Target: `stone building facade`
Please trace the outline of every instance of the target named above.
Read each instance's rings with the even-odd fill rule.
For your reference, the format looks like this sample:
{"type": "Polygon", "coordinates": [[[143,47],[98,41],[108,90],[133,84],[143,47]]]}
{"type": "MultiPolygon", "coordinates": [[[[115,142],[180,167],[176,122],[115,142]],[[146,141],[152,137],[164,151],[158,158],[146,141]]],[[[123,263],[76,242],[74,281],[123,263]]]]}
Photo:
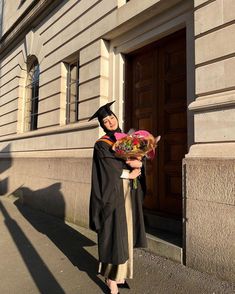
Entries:
{"type": "Polygon", "coordinates": [[[31,206],[83,226],[88,227],[88,213],[92,150],[94,143],[102,134],[97,121],[87,121],[98,107],[112,100],[116,100],[113,110],[117,114],[121,127],[127,131],[129,127],[144,128],[162,136],[156,161],[147,165],[148,193],[144,205],[147,226],[150,227],[149,244],[154,240],[150,237],[158,230],[158,222],[173,227],[182,222],[182,262],[188,266],[214,274],[223,279],[235,280],[234,262],[235,190],[235,51],[235,2],[231,0],[88,0],[39,0],[11,1],[1,0],[0,83],[0,195],[17,194],[22,201],[31,206]]]}

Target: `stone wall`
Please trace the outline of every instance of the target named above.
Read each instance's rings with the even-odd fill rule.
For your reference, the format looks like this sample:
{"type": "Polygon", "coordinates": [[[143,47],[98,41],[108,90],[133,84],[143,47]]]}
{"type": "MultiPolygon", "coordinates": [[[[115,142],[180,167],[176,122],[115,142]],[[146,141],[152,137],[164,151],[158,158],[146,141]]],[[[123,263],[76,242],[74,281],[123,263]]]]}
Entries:
{"type": "Polygon", "coordinates": [[[235,220],[235,127],[235,78],[234,73],[235,65],[234,61],[235,51],[235,28],[234,24],[235,16],[235,1],[219,0],[211,1],[195,0],[195,35],[196,97],[195,101],[188,106],[194,113],[195,144],[191,147],[184,163],[184,177],[185,193],[184,197],[185,223],[185,261],[188,266],[217,275],[219,278],[234,281],[235,277],[234,259],[235,253],[235,236],[234,232],[235,220]]]}
{"type": "Polygon", "coordinates": [[[234,261],[235,251],[235,234],[233,229],[235,225],[235,159],[215,159],[211,158],[203,159],[191,158],[185,160],[185,192],[186,196],[185,207],[186,233],[185,251],[186,261],[186,265],[197,269],[203,272],[215,274],[221,279],[235,281],[234,261]]]}
{"type": "Polygon", "coordinates": [[[25,156],[9,158],[1,158],[0,192],[3,194],[7,192],[19,197],[21,201],[33,208],[58,217],[81,226],[88,227],[89,196],[90,194],[91,167],[91,158],[84,158],[80,153],[80,158],[75,154],[68,157],[52,154],[45,156],[45,154],[39,154],[36,158],[29,154],[25,156]]]}

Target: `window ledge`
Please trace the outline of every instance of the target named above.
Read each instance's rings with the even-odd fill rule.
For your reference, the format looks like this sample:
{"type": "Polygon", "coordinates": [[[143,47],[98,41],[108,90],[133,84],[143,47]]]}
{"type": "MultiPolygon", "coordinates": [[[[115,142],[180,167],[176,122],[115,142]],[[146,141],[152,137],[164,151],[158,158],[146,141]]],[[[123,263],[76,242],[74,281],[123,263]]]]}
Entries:
{"type": "Polygon", "coordinates": [[[20,133],[15,135],[11,135],[0,138],[0,142],[4,142],[8,141],[19,140],[21,139],[35,137],[48,135],[55,134],[70,132],[82,130],[87,129],[87,130],[95,128],[99,126],[98,121],[99,120],[94,120],[96,121],[88,122],[81,122],[75,123],[68,125],[63,126],[49,127],[45,129],[37,130],[33,131],[29,131],[25,133],[20,133]]]}

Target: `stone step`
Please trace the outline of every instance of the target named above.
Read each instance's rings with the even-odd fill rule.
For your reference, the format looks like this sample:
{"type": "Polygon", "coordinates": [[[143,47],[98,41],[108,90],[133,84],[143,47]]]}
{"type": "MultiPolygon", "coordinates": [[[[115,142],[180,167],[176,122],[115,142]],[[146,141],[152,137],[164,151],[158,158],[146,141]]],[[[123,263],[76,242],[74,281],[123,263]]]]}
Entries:
{"type": "Polygon", "coordinates": [[[181,245],[181,239],[179,235],[169,233],[169,232],[159,230],[155,230],[154,235],[147,232],[147,236],[148,248],[147,250],[157,255],[161,256],[179,263],[182,263],[183,259],[183,251],[181,245]]]}

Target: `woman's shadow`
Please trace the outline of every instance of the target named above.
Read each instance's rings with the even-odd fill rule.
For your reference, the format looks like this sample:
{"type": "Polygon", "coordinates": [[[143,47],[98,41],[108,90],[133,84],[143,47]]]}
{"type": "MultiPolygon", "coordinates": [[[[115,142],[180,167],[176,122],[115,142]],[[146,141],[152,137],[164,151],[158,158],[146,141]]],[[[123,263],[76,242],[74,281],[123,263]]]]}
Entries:
{"type": "Polygon", "coordinates": [[[97,259],[87,252],[84,247],[92,246],[96,245],[96,243],[69,226],[64,221],[65,202],[62,194],[60,190],[61,183],[56,183],[44,189],[34,191],[29,189],[30,188],[22,187],[17,193],[18,198],[14,203],[20,212],[35,229],[44,234],[57,246],[70,261],[75,266],[81,271],[86,272],[90,279],[98,285],[105,294],[107,292],[107,288],[97,275],[97,270],[98,264],[97,259]],[[37,202],[40,201],[40,197],[44,198],[46,194],[48,202],[52,194],[52,200],[56,198],[56,202],[59,208],[60,219],[40,211],[36,211],[21,203],[24,202],[24,196],[29,201],[29,197],[37,197],[37,202]]]}

